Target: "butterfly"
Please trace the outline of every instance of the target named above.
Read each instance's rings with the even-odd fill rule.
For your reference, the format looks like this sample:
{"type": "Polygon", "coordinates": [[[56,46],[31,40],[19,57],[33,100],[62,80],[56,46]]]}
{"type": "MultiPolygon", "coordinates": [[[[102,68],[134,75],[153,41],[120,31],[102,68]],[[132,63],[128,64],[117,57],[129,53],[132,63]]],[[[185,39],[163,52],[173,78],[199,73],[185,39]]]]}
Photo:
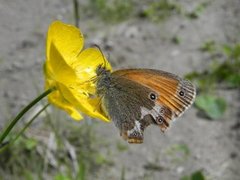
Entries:
{"type": "Polygon", "coordinates": [[[171,121],[181,116],[193,103],[196,95],[196,90],[193,84],[189,81],[181,78],[171,73],[159,70],[149,69],[124,69],[111,72],[103,65],[99,65],[96,69],[96,93],[100,98],[101,108],[109,118],[113,121],[115,125],[120,131],[121,136],[130,143],[143,143],[144,136],[143,135],[145,128],[152,124],[158,126],[162,132],[169,128],[171,121]]]}

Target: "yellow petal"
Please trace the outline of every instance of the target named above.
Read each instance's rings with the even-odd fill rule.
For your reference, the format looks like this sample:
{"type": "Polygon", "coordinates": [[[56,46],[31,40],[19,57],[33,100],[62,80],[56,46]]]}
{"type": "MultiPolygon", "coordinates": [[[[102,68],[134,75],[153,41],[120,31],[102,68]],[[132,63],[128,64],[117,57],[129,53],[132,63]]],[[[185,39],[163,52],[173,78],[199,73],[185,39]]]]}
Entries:
{"type": "Polygon", "coordinates": [[[74,71],[66,62],[64,58],[60,53],[60,52],[59,48],[58,50],[54,43],[51,43],[50,46],[50,54],[49,58],[51,58],[47,61],[46,62],[46,70],[51,76],[51,78],[58,82],[61,82],[62,84],[69,85],[75,82],[77,77],[74,71]]]}
{"type": "Polygon", "coordinates": [[[80,30],[74,26],[67,24],[63,23],[60,21],[55,21],[49,26],[47,38],[46,52],[47,60],[51,59],[50,58],[51,48],[51,44],[53,43],[61,53],[62,57],[68,62],[65,63],[70,64],[81,51],[83,47],[84,41],[83,35],[80,30]]]}
{"type": "MultiPolygon", "coordinates": [[[[76,120],[80,120],[83,119],[83,118],[79,112],[76,108],[77,107],[74,107],[72,103],[68,102],[67,99],[64,98],[59,90],[58,89],[52,92],[52,93],[48,95],[48,98],[49,102],[57,107],[62,109],[68,113],[72,118],[76,120]]],[[[50,87],[49,81],[48,81],[45,86],[46,89],[49,89],[50,87]]]]}
{"type": "Polygon", "coordinates": [[[77,56],[77,60],[72,63],[71,66],[74,70],[75,68],[76,73],[80,79],[81,76],[81,79],[89,79],[94,76],[96,76],[96,70],[99,65],[104,65],[107,69],[111,70],[111,66],[104,55],[102,53],[98,48],[92,47],[94,48],[89,48],[84,50],[77,56]]]}
{"type": "Polygon", "coordinates": [[[71,102],[71,103],[75,108],[88,115],[92,117],[101,119],[108,122],[109,121],[108,119],[102,111],[100,111],[99,104],[99,98],[91,99],[88,96],[88,95],[81,93],[81,90],[79,93],[78,87],[76,88],[73,87],[69,88],[62,84],[58,84],[58,88],[61,93],[67,101],[71,102]]]}

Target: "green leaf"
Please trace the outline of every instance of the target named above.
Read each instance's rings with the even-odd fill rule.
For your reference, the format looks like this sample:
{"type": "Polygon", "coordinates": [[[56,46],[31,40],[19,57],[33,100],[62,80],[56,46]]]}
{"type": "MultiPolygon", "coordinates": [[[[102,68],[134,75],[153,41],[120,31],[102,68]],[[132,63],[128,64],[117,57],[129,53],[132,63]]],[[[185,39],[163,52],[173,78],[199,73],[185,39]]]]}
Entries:
{"type": "Polygon", "coordinates": [[[225,43],[222,47],[223,51],[226,56],[230,57],[232,53],[232,47],[230,45],[226,44],[225,43]]]}
{"type": "Polygon", "coordinates": [[[201,170],[193,172],[191,175],[184,176],[179,179],[181,180],[205,180],[204,174],[203,174],[201,170]]]}
{"type": "Polygon", "coordinates": [[[84,163],[80,163],[79,168],[78,174],[77,175],[77,179],[80,180],[85,180],[86,178],[85,179],[86,173],[86,168],[84,163]]]}
{"type": "Polygon", "coordinates": [[[60,173],[58,174],[54,177],[54,180],[71,180],[71,178],[60,173]]]}
{"type": "Polygon", "coordinates": [[[230,84],[231,86],[236,87],[240,87],[240,74],[233,74],[229,75],[229,77],[227,79],[227,80],[230,84]]]}
{"type": "Polygon", "coordinates": [[[180,14],[181,12],[181,8],[179,4],[173,3],[168,0],[164,0],[162,1],[155,1],[149,4],[146,9],[145,9],[143,13],[144,15],[145,16],[149,18],[153,21],[157,22],[161,20],[163,20],[169,17],[173,14],[180,14]]]}
{"type": "Polygon", "coordinates": [[[172,150],[177,152],[181,152],[186,156],[188,156],[190,153],[189,147],[185,144],[177,144],[173,146],[172,145],[172,150]]]}
{"type": "Polygon", "coordinates": [[[178,45],[179,43],[180,45],[180,41],[181,41],[179,37],[175,35],[176,36],[173,36],[171,40],[172,42],[173,43],[178,45]]]}
{"type": "Polygon", "coordinates": [[[188,176],[184,176],[179,179],[181,180],[190,180],[192,179],[188,176]]]}
{"type": "Polygon", "coordinates": [[[217,97],[209,95],[200,95],[198,96],[197,97],[195,103],[197,107],[198,108],[204,111],[204,112],[209,118],[213,119],[217,119],[223,116],[224,113],[226,109],[227,105],[224,99],[217,97]]]}
{"type": "Polygon", "coordinates": [[[202,74],[199,73],[195,71],[192,72],[185,75],[186,80],[187,79],[192,80],[199,78],[202,74]]]}
{"type": "Polygon", "coordinates": [[[206,52],[212,53],[213,52],[216,50],[216,45],[215,41],[211,40],[207,41],[200,47],[200,49],[201,51],[206,52]]]}
{"type": "Polygon", "coordinates": [[[32,150],[33,149],[37,146],[38,142],[37,140],[31,138],[29,139],[28,139],[25,141],[25,145],[28,150],[32,150]]]}
{"type": "Polygon", "coordinates": [[[195,19],[199,18],[199,17],[203,11],[208,5],[210,3],[206,2],[202,2],[204,3],[199,4],[194,10],[188,13],[186,13],[186,16],[190,18],[191,19],[195,19]]]}
{"type": "Polygon", "coordinates": [[[173,145],[167,149],[166,148],[166,153],[170,158],[171,156],[171,160],[177,163],[185,161],[189,156],[190,155],[190,151],[189,147],[185,144],[175,144],[173,145]]]}
{"type": "Polygon", "coordinates": [[[30,171],[26,169],[27,170],[23,171],[24,179],[27,180],[33,180],[34,178],[33,172],[30,171]]]}
{"type": "Polygon", "coordinates": [[[194,172],[191,176],[191,180],[205,180],[205,178],[202,172],[203,171],[198,171],[194,172]]]}
{"type": "Polygon", "coordinates": [[[236,44],[233,49],[233,53],[232,51],[233,55],[232,53],[233,58],[238,59],[240,56],[240,44],[236,44]]]}
{"type": "Polygon", "coordinates": [[[118,143],[116,145],[118,150],[120,151],[124,151],[128,150],[128,146],[120,142],[116,142],[118,143]]]}

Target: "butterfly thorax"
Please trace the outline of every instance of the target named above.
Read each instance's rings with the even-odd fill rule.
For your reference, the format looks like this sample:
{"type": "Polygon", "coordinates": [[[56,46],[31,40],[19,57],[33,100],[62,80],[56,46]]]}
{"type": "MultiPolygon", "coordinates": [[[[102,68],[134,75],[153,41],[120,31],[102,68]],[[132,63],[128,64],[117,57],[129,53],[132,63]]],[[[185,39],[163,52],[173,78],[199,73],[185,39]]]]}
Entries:
{"type": "Polygon", "coordinates": [[[111,88],[112,77],[111,76],[111,72],[104,67],[100,65],[101,66],[98,66],[96,70],[97,78],[97,93],[98,95],[102,95],[107,90],[110,88],[111,88]]]}

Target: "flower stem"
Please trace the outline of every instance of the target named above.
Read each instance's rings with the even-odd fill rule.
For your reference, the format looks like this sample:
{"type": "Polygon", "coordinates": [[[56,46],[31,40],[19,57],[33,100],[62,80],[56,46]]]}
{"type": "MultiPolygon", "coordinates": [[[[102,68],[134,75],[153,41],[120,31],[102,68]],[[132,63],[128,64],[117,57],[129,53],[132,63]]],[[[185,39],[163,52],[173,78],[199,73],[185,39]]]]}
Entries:
{"type": "Polygon", "coordinates": [[[5,143],[5,141],[2,145],[1,147],[0,145],[0,153],[2,153],[7,147],[15,142],[24,132],[32,123],[49,105],[50,104],[46,104],[43,108],[38,111],[26,124],[20,132],[11,140],[5,143]]]}
{"type": "Polygon", "coordinates": [[[37,103],[42,99],[52,92],[53,90],[54,92],[55,88],[51,88],[47,90],[41,94],[31,102],[18,113],[18,114],[11,122],[2,134],[1,133],[0,140],[0,144],[2,144],[2,143],[9,133],[13,128],[15,125],[19,120],[19,119],[23,117],[23,115],[37,103]]]}
{"type": "Polygon", "coordinates": [[[74,14],[75,26],[79,28],[79,9],[78,0],[73,0],[74,14]]]}

